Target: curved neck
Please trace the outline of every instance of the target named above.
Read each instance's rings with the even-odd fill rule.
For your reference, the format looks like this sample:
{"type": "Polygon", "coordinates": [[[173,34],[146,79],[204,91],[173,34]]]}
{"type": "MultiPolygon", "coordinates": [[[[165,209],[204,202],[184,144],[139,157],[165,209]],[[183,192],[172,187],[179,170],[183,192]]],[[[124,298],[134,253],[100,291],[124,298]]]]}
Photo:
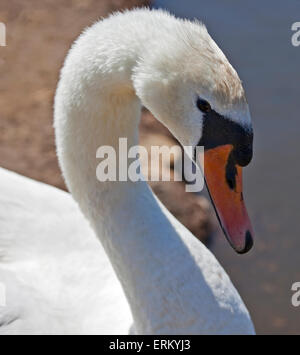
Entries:
{"type": "MultiPolygon", "coordinates": [[[[156,200],[146,183],[116,182],[100,183],[96,177],[97,164],[96,151],[100,146],[107,145],[117,148],[119,137],[128,137],[128,146],[137,144],[141,104],[134,91],[131,79],[132,71],[139,58],[139,48],[145,45],[144,37],[141,41],[132,43],[120,32],[111,34],[111,45],[115,37],[118,43],[113,51],[105,47],[106,40],[100,37],[105,24],[100,23],[83,35],[71,51],[64,67],[57,92],[55,106],[55,121],[58,155],[65,179],[72,194],[91,223],[103,245],[122,285],[132,310],[136,331],[143,333],[171,333],[188,331],[199,318],[200,306],[196,313],[193,306],[195,295],[189,293],[194,287],[180,289],[184,277],[189,276],[184,282],[194,284],[193,275],[199,271],[191,254],[169,220],[169,216],[156,200]],[[178,319],[178,310],[184,303],[186,308],[180,310],[180,319],[178,319]]],[[[197,278],[198,287],[202,278],[201,273],[197,278]]]]}

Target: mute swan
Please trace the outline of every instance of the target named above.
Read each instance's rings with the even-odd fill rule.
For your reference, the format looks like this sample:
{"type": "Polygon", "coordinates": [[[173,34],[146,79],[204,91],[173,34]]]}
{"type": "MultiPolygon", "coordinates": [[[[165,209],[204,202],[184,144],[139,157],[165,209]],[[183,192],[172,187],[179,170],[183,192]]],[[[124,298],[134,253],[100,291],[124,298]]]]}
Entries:
{"type": "Polygon", "coordinates": [[[7,306],[0,308],[0,333],[68,333],[157,334],[254,334],[254,328],[247,310],[228,276],[212,254],[158,202],[146,183],[120,182],[99,183],[96,178],[96,151],[100,145],[117,146],[119,137],[127,137],[130,146],[137,144],[141,104],[145,105],[160,121],[164,123],[183,145],[205,145],[205,171],[207,183],[225,234],[234,248],[242,254],[251,247],[251,227],[243,203],[241,191],[241,167],[248,164],[252,155],[252,131],[249,111],[238,75],[202,25],[177,19],[165,12],[144,9],[115,14],[94,25],[83,33],[72,48],[62,70],[55,101],[55,124],[58,156],[65,180],[72,195],[92,227],[91,229],[69,194],[1,170],[0,175],[1,192],[0,237],[0,279],[6,290],[7,306]],[[93,229],[101,243],[94,236],[93,229]]]}

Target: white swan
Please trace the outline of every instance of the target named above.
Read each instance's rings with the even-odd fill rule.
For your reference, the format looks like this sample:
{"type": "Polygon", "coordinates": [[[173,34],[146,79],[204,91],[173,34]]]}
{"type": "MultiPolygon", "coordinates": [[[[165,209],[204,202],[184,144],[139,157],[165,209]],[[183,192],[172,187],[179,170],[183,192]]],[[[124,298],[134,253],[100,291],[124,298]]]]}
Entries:
{"type": "Polygon", "coordinates": [[[182,144],[195,146],[199,143],[206,145],[207,183],[227,237],[238,252],[244,252],[250,248],[249,222],[241,200],[241,166],[250,162],[252,137],[249,111],[238,76],[221,51],[213,41],[203,25],[177,19],[164,12],[144,10],[116,14],[86,30],[70,51],[62,72],[55,102],[55,123],[58,154],[63,173],[70,191],[91,224],[102,245],[97,240],[70,195],[3,170],[0,171],[1,202],[0,223],[0,281],[6,288],[6,307],[0,307],[0,333],[79,333],[122,334],[131,331],[136,334],[253,334],[254,330],[249,314],[227,275],[211,253],[159,203],[145,183],[119,182],[100,183],[96,178],[96,149],[102,145],[117,146],[119,137],[127,137],[131,145],[137,144],[141,103],[147,107],[169,128],[182,144]]]}

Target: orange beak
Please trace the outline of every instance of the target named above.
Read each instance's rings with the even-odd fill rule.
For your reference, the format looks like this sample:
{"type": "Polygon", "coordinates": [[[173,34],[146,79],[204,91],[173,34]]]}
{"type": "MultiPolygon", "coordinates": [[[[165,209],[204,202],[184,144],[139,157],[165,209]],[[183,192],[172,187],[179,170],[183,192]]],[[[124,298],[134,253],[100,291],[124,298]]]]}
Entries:
{"type": "Polygon", "coordinates": [[[247,252],[253,247],[253,240],[252,238],[253,232],[244,202],[242,188],[242,168],[235,163],[232,153],[233,149],[233,145],[224,145],[211,149],[205,150],[204,157],[204,172],[206,183],[220,223],[226,237],[231,245],[238,253],[242,254],[247,252]]]}

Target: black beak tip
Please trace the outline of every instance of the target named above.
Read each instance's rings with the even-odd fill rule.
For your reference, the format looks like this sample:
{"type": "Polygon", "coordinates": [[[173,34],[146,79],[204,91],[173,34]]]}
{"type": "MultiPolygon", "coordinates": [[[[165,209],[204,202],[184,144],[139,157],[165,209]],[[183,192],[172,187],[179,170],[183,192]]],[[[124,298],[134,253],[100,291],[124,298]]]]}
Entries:
{"type": "Polygon", "coordinates": [[[236,250],[238,254],[245,254],[249,252],[252,248],[254,244],[253,239],[253,238],[250,231],[248,230],[245,235],[245,246],[243,250],[236,250]]]}

